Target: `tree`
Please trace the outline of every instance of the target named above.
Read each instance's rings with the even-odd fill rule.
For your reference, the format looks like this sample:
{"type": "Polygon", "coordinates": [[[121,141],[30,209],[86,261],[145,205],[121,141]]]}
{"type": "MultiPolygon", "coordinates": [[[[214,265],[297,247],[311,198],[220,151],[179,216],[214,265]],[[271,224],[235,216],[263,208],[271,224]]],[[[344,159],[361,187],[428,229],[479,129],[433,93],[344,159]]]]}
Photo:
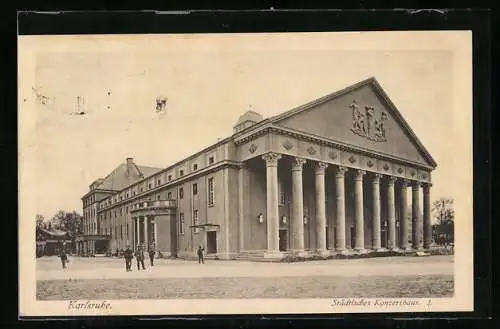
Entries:
{"type": "Polygon", "coordinates": [[[39,214],[37,214],[36,217],[36,227],[43,227],[43,226],[45,219],[43,215],[39,214]]]}
{"type": "Polygon", "coordinates": [[[454,241],[454,200],[451,198],[440,198],[432,203],[432,211],[434,222],[433,228],[434,236],[435,241],[439,243],[450,243],[454,241]]]}
{"type": "Polygon", "coordinates": [[[71,212],[66,212],[61,210],[54,215],[51,220],[53,227],[61,230],[66,231],[73,237],[80,233],[81,224],[83,217],[75,211],[71,212]]]}
{"type": "Polygon", "coordinates": [[[446,223],[453,222],[454,220],[454,200],[451,198],[442,198],[435,200],[432,204],[432,209],[433,217],[437,225],[442,225],[446,223]]]}

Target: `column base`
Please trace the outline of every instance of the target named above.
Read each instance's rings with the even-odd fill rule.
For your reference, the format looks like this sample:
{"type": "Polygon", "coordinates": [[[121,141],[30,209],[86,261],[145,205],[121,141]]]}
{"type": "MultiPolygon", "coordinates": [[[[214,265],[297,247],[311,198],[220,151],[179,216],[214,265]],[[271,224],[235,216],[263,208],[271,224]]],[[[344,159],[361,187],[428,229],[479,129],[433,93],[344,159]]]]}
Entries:
{"type": "Polygon", "coordinates": [[[323,250],[316,250],[315,253],[316,255],[324,257],[330,256],[330,251],[325,249],[323,250]]]}
{"type": "Polygon", "coordinates": [[[365,254],[370,252],[370,250],[363,248],[357,249],[359,248],[356,248],[354,249],[355,253],[360,254],[365,254]]]}
{"type": "Polygon", "coordinates": [[[284,253],[279,251],[266,251],[265,253],[264,251],[263,258],[266,259],[281,259],[284,257],[284,253]]]}
{"type": "Polygon", "coordinates": [[[378,248],[373,248],[372,251],[375,252],[381,252],[388,251],[388,249],[381,247],[376,247],[378,248]]]}
{"type": "Polygon", "coordinates": [[[303,250],[291,250],[290,253],[290,255],[297,257],[308,257],[309,255],[309,253],[307,251],[303,250]]]}

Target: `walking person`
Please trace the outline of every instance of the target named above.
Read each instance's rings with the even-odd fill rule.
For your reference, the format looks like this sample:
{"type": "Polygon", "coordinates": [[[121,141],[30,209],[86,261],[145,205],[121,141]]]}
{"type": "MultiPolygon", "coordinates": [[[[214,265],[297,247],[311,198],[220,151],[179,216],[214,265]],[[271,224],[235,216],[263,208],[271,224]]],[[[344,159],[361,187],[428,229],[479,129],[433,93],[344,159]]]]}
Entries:
{"type": "Polygon", "coordinates": [[[154,266],[154,257],[156,253],[155,249],[155,245],[154,242],[150,244],[148,252],[150,261],[151,268],[152,267],[154,266]]]}
{"type": "Polygon", "coordinates": [[[130,246],[127,245],[127,247],[124,253],[125,262],[126,266],[126,271],[132,271],[131,268],[132,264],[133,254],[132,249],[131,251],[130,246]]]}
{"type": "Polygon", "coordinates": [[[200,245],[197,250],[197,252],[199,264],[204,264],[204,256],[203,254],[204,248],[200,245]]]}
{"type": "Polygon", "coordinates": [[[68,259],[65,248],[65,244],[63,243],[61,246],[60,251],[60,256],[59,254],[61,261],[63,270],[64,269],[66,269],[66,264],[68,261],[68,259]]]}
{"type": "Polygon", "coordinates": [[[144,252],[142,246],[139,244],[138,243],[135,253],[137,264],[137,269],[140,270],[140,265],[142,265],[142,269],[145,270],[144,259],[144,252]]]}

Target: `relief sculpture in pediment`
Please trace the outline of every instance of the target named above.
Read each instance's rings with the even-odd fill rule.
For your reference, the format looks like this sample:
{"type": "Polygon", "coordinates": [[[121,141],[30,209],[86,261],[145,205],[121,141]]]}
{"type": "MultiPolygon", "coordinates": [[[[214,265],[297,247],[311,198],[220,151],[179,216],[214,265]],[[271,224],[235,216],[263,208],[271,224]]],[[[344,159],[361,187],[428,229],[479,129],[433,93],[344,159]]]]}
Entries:
{"type": "Polygon", "coordinates": [[[373,106],[365,106],[363,112],[360,108],[355,99],[350,106],[352,110],[353,117],[353,121],[351,131],[356,134],[360,136],[364,137],[370,140],[378,142],[383,142],[387,140],[386,137],[385,121],[388,119],[387,115],[384,111],[380,111],[379,115],[373,106]]]}

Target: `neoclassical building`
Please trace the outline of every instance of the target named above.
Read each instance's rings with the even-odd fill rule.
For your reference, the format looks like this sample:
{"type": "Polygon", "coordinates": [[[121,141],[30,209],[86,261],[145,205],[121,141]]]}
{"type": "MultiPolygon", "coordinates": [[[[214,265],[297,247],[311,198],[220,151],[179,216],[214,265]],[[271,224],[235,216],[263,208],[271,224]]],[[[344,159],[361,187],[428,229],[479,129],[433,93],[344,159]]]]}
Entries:
{"type": "Polygon", "coordinates": [[[164,256],[181,257],[193,256],[198,245],[204,246],[207,254],[226,259],[241,258],[281,258],[288,254],[305,255],[328,255],[333,253],[364,252],[372,250],[409,250],[429,248],[431,241],[430,199],[431,173],[436,163],[375,79],[371,78],[276,116],[265,119],[254,111],[245,112],[236,123],[232,135],[166,168],[140,167],[130,158],[106,177],[96,180],[82,199],[84,206],[84,234],[78,238],[77,246],[80,253],[86,254],[106,249],[113,250],[153,243],[164,256]]]}

